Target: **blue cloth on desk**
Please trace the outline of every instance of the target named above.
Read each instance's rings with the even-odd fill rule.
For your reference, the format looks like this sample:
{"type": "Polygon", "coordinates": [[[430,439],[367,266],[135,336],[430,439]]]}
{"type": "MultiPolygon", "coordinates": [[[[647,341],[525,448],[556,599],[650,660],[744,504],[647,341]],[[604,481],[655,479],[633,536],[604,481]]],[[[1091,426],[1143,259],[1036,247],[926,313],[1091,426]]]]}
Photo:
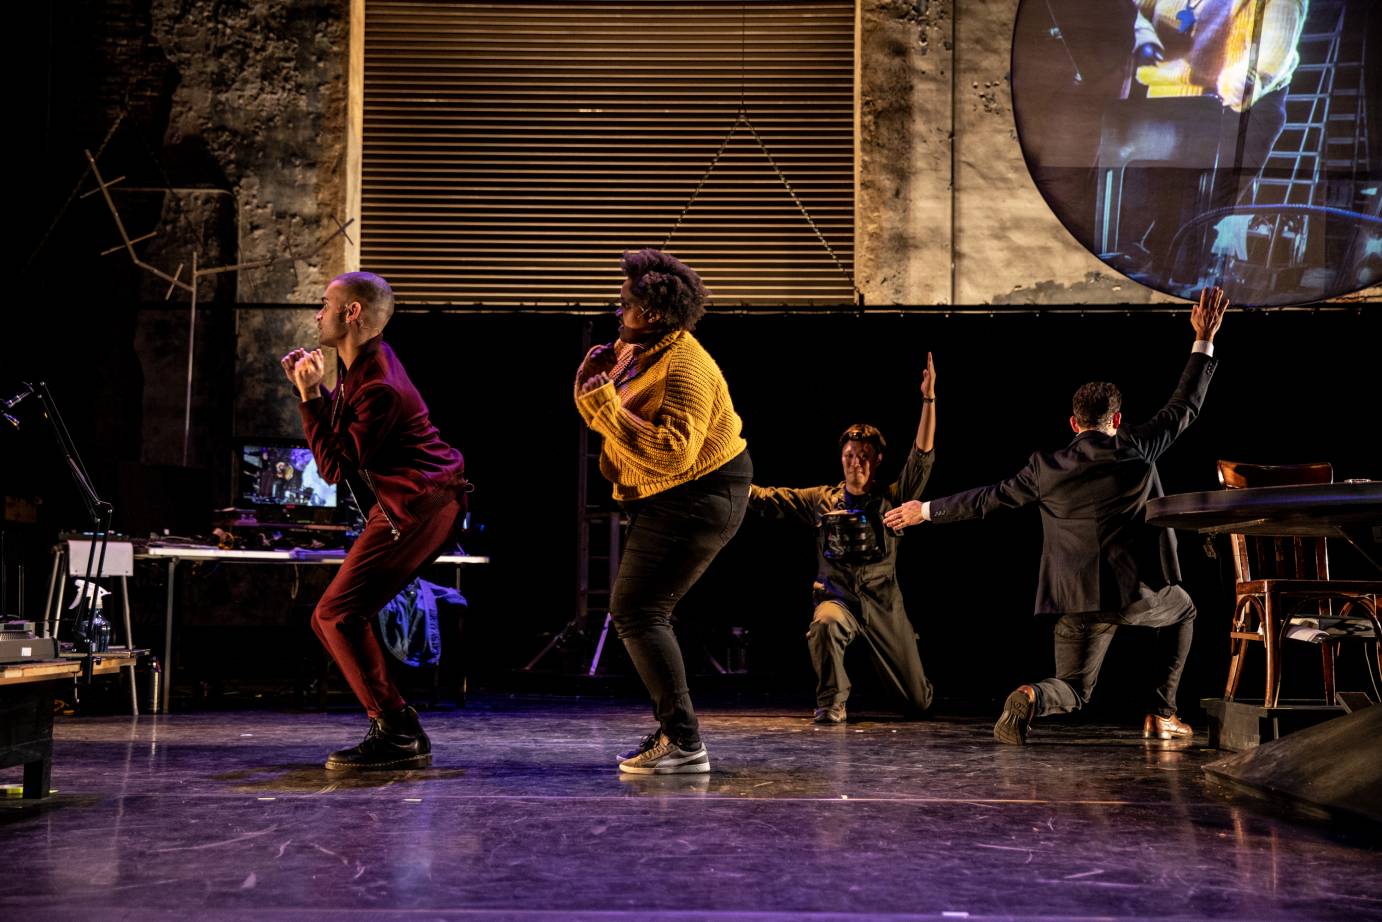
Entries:
{"type": "Polygon", "coordinates": [[[457,590],[417,578],[379,612],[379,624],[383,642],[392,655],[408,666],[434,665],[439,661],[441,649],[439,618],[439,605],[449,605],[466,608],[468,603],[464,596],[457,590]]]}

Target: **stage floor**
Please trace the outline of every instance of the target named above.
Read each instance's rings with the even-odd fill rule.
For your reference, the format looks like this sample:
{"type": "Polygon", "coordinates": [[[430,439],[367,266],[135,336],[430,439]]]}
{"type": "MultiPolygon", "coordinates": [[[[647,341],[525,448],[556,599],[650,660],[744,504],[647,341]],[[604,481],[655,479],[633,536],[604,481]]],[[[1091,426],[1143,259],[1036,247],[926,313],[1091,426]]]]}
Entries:
{"type": "MultiPolygon", "coordinates": [[[[429,771],[349,776],[320,768],[326,751],[359,741],[365,724],[353,715],[259,711],[128,718],[59,719],[51,802],[2,805],[0,916],[13,920],[80,919],[658,919],[1382,919],[1382,851],[1366,839],[1275,816],[1211,788],[1199,768],[1217,753],[1143,743],[1133,728],[1045,725],[1027,748],[1001,747],[990,738],[991,717],[904,723],[877,717],[838,727],[814,727],[802,711],[706,708],[701,717],[714,772],[702,776],[620,777],[612,756],[650,729],[646,708],[633,702],[491,697],[476,698],[467,709],[423,714],[434,744],[435,767],[429,771]]],[[[17,783],[18,769],[6,769],[0,780],[17,783]]]]}

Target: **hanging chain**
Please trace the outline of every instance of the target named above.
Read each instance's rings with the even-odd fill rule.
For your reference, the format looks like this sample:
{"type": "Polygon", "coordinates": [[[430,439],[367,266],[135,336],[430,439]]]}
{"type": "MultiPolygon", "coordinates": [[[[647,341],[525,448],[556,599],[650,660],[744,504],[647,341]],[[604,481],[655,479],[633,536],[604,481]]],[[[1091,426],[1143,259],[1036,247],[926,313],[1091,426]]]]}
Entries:
{"type": "Polygon", "coordinates": [[[834,262],[857,295],[859,290],[852,275],[844,266],[802,202],[762,141],[747,114],[743,113],[743,119],[766,158],[781,182],[834,262]]]}
{"type": "Polygon", "coordinates": [[[674,234],[678,230],[708,179],[724,153],[739,124],[745,117],[745,112],[741,109],[729,132],[725,137],[707,169],[703,174],[674,224],[664,239],[661,248],[665,249],[674,234]]]}
{"type": "Polygon", "coordinates": [[[746,18],[747,2],[741,4],[741,72],[739,109],[734,122],[663,242],[662,248],[666,248],[686,217],[713,171],[721,159],[740,124],[746,125],[774,172],[841,273],[849,283],[857,298],[861,294],[853,276],[845,267],[779,167],[753,125],[748,113],[746,97],[746,18]]]}
{"type": "Polygon", "coordinates": [[[741,108],[731,129],[725,137],[707,169],[703,174],[674,224],[664,239],[662,249],[666,248],[692,207],[741,123],[747,127],[774,172],[839,270],[850,284],[853,291],[858,295],[859,289],[851,273],[845,267],[774,159],[753,125],[746,110],[741,108]]]}

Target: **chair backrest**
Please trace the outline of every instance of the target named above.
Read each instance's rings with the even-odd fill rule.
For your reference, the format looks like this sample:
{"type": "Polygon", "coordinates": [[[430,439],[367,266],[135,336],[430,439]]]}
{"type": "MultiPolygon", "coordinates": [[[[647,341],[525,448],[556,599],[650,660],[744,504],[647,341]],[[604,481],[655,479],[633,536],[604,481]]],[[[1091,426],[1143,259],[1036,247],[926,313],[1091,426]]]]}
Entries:
{"type": "Polygon", "coordinates": [[[1221,460],[1217,462],[1219,483],[1228,488],[1265,487],[1333,483],[1332,463],[1325,462],[1279,465],[1267,465],[1221,460]]]}
{"type": "MultiPolygon", "coordinates": [[[[1329,576],[1326,539],[1319,538],[1249,536],[1235,533],[1230,535],[1232,545],[1236,579],[1240,582],[1267,579],[1327,580],[1329,576]]],[[[1217,464],[1219,481],[1227,489],[1333,483],[1333,466],[1329,462],[1277,465],[1267,465],[1221,460],[1217,464]]]]}

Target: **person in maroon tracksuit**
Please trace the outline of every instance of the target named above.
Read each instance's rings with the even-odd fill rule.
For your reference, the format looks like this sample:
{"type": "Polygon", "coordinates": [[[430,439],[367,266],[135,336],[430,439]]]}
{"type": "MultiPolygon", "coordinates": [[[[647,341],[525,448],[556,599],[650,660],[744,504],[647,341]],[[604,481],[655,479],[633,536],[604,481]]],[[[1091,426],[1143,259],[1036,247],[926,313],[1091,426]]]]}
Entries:
{"type": "Polygon", "coordinates": [[[378,612],[450,545],[464,506],[465,481],[463,456],[443,440],[429,418],[428,409],[391,348],[382,341],[382,332],[393,312],[394,296],[386,280],[372,273],[354,272],[338,276],[328,285],[316,317],[321,345],[336,348],[341,364],[337,388],[328,392],[323,386],[326,368],[321,350],[295,349],[281,359],[282,367],[299,393],[304,431],[323,479],[368,488],[375,498],[364,527],[314,611],[311,624],[372,721],[362,743],[330,754],[326,769],[404,769],[430,766],[430,743],[413,708],[408,705],[389,676],[386,657],[373,623],[378,612]]]}

